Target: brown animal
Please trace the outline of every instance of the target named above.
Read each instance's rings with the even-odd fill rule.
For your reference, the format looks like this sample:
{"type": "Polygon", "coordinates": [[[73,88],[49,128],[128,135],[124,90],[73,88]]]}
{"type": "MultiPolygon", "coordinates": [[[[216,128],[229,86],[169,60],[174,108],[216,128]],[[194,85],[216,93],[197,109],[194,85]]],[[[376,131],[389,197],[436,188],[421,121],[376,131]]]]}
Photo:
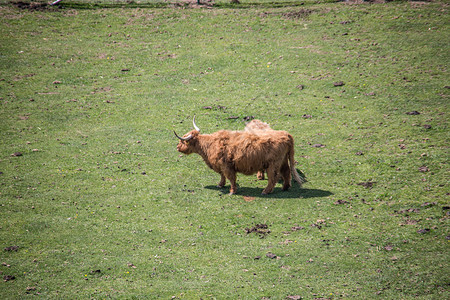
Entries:
{"type": "Polygon", "coordinates": [[[180,140],[177,146],[178,151],[185,154],[197,153],[201,156],[207,165],[222,176],[217,186],[224,187],[227,178],[231,183],[230,194],[235,194],[237,190],[236,183],[236,174],[241,173],[248,175],[254,174],[261,170],[266,170],[268,177],[268,186],[262,191],[262,195],[271,193],[281,174],[283,181],[283,190],[287,190],[291,185],[291,173],[300,186],[304,181],[297,172],[294,166],[294,141],[292,136],[288,133],[284,131],[276,131],[276,135],[269,131],[257,134],[246,131],[233,131],[223,130],[210,134],[200,134],[200,130],[195,123],[195,116],[193,122],[195,129],[181,137],[175,134],[180,140]]]}
{"type": "MultiPolygon", "coordinates": [[[[244,130],[248,132],[251,132],[257,134],[264,133],[265,131],[272,130],[268,124],[264,122],[257,119],[254,119],[249,122],[246,125],[244,130]]],[[[265,179],[265,170],[263,169],[264,170],[259,170],[257,173],[257,177],[260,181],[265,179]]]]}
{"type": "Polygon", "coordinates": [[[266,123],[257,119],[254,119],[252,120],[246,124],[245,131],[251,132],[258,131],[272,130],[270,126],[266,123]]]}

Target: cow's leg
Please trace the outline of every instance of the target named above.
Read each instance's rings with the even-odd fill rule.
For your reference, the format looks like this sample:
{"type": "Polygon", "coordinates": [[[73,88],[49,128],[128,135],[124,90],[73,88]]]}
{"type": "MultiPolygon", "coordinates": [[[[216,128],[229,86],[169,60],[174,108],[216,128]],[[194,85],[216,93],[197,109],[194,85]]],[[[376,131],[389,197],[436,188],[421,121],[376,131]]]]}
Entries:
{"type": "Polygon", "coordinates": [[[228,194],[232,195],[235,194],[237,190],[236,181],[236,172],[233,170],[226,170],[226,172],[224,172],[225,177],[230,181],[230,185],[231,185],[230,189],[230,193],[228,194]]]}
{"type": "Polygon", "coordinates": [[[267,169],[268,184],[261,194],[265,195],[271,193],[277,182],[279,177],[279,171],[280,169],[281,168],[272,166],[267,169]]]}
{"type": "Polygon", "coordinates": [[[221,175],[220,173],[221,177],[220,181],[217,186],[220,188],[221,188],[225,185],[226,181],[226,177],[221,173],[221,175]]]}
{"type": "Polygon", "coordinates": [[[264,180],[265,178],[264,173],[265,171],[263,170],[259,170],[261,171],[258,171],[257,175],[257,179],[260,180],[264,180]]]}
{"type": "Polygon", "coordinates": [[[288,190],[291,186],[291,172],[289,167],[288,160],[286,160],[281,167],[281,168],[280,172],[284,182],[283,185],[283,190],[288,190]]]}

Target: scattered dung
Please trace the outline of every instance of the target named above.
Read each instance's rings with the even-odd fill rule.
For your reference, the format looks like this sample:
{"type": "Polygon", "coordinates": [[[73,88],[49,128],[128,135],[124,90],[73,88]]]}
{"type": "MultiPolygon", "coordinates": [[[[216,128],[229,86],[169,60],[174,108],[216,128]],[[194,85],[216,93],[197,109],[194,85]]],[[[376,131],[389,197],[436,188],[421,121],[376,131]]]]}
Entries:
{"type": "Polygon", "coordinates": [[[406,112],[407,115],[420,115],[420,112],[416,111],[412,111],[410,112],[406,112]]]}
{"type": "Polygon", "coordinates": [[[5,275],[4,277],[3,275],[3,279],[6,283],[8,281],[15,280],[15,276],[11,275],[5,275]]]}
{"type": "Polygon", "coordinates": [[[269,233],[270,233],[270,231],[267,224],[256,224],[254,227],[250,228],[245,228],[246,233],[248,234],[252,233],[256,233],[261,235],[261,237],[263,237],[269,233]]]}
{"type": "Polygon", "coordinates": [[[19,248],[18,246],[11,246],[4,248],[4,251],[10,252],[14,251],[17,252],[19,248]]]}
{"type": "Polygon", "coordinates": [[[374,182],[369,181],[365,182],[358,183],[356,184],[364,187],[367,188],[372,188],[373,186],[376,182],[374,182]]]}

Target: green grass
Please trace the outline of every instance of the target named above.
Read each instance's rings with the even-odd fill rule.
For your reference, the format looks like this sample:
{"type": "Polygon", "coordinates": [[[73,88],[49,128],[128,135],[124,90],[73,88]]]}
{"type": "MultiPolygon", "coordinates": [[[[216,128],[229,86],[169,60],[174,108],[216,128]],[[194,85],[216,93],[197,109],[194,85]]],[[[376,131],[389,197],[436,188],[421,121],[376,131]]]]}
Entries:
{"type": "Polygon", "coordinates": [[[0,264],[0,298],[12,299],[38,295],[48,298],[80,298],[283,299],[289,296],[313,298],[449,299],[449,269],[448,106],[449,17],[446,2],[400,2],[355,5],[309,1],[299,3],[254,1],[233,6],[222,0],[209,9],[145,3],[121,7],[86,6],[86,2],[64,2],[66,9],[22,10],[4,1],[0,8],[0,264]],[[310,181],[301,189],[295,184],[289,192],[282,192],[279,184],[270,196],[259,195],[267,182],[256,181],[256,176],[238,175],[238,195],[227,196],[229,184],[222,190],[215,187],[220,177],[207,167],[198,155],[182,156],[176,150],[175,129],[180,135],[192,129],[192,116],[205,134],[221,129],[239,130],[245,127],[244,117],[253,116],[271,124],[273,129],[289,131],[295,138],[297,167],[310,181]],[[245,233],[257,224],[267,224],[270,234],[245,233]],[[372,188],[358,184],[373,182],[372,188]],[[16,245],[18,251],[4,249],[16,245]]]}

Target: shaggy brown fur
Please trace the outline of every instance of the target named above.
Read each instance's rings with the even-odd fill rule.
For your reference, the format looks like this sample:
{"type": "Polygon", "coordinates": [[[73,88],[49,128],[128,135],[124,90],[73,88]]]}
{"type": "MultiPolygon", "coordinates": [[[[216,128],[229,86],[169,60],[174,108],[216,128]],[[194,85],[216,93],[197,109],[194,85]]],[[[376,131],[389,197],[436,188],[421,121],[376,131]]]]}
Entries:
{"type": "MultiPolygon", "coordinates": [[[[266,123],[257,119],[254,119],[247,123],[244,130],[248,132],[253,132],[251,133],[257,134],[261,133],[265,131],[272,130],[270,126],[266,123]]],[[[260,181],[265,179],[265,171],[264,169],[257,172],[257,177],[260,181]]]]}
{"type": "Polygon", "coordinates": [[[271,193],[280,176],[284,179],[283,190],[287,190],[291,185],[291,173],[300,186],[304,181],[299,175],[295,169],[294,164],[294,141],[292,136],[284,131],[276,131],[276,135],[269,131],[257,134],[245,131],[231,131],[223,130],[210,134],[200,134],[198,130],[193,130],[182,137],[177,146],[178,151],[185,154],[190,154],[195,153],[199,154],[210,168],[221,175],[221,179],[218,186],[223,187],[228,179],[231,185],[230,194],[236,194],[236,174],[241,173],[248,175],[254,174],[261,170],[267,170],[268,180],[268,186],[263,190],[262,194],[266,194],[271,193]]]}
{"type": "Polygon", "coordinates": [[[257,131],[272,130],[270,126],[266,123],[257,119],[254,119],[247,123],[245,127],[245,131],[252,132],[257,131]]]}

